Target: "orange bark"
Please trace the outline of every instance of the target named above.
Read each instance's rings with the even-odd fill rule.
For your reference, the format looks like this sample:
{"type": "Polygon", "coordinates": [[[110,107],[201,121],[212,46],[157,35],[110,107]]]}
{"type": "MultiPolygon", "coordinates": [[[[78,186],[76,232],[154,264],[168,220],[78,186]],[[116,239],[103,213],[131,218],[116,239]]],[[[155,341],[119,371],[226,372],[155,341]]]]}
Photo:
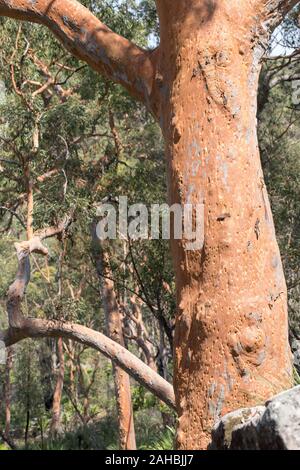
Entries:
{"type": "Polygon", "coordinates": [[[204,246],[196,251],[186,251],[186,240],[172,241],[172,249],[176,274],[178,313],[176,321],[175,348],[175,392],[179,421],[177,437],[178,448],[205,448],[209,442],[211,427],[222,414],[237,408],[262,403],[275,393],[292,385],[291,357],[288,341],[287,307],[286,286],[269,203],[260,162],[256,130],[256,102],[262,43],[266,38],[262,28],[263,20],[262,12],[253,8],[253,2],[211,2],[193,1],[194,9],[165,2],[167,10],[161,7],[162,31],[160,74],[163,78],[163,94],[161,110],[161,121],[166,143],[169,186],[169,203],[204,203],[204,246]]]}

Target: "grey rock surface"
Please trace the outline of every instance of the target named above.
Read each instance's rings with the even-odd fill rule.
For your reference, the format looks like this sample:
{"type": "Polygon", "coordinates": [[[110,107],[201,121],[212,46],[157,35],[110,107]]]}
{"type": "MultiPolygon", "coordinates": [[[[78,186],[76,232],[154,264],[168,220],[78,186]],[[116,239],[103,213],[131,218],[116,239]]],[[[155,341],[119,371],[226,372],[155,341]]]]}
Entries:
{"type": "Polygon", "coordinates": [[[294,336],[290,340],[291,349],[293,354],[294,361],[294,365],[299,375],[300,373],[300,342],[299,338],[294,336]]]}
{"type": "Polygon", "coordinates": [[[209,449],[216,450],[300,450],[300,386],[297,386],[276,396],[270,400],[263,406],[241,409],[225,415],[221,420],[216,423],[212,432],[212,442],[209,449]]]}

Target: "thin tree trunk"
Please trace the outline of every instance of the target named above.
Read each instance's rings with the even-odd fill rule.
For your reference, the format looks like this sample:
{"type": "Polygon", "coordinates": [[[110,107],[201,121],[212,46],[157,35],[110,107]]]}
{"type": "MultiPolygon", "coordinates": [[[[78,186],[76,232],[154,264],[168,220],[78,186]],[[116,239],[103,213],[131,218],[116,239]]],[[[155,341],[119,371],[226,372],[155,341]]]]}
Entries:
{"type": "Polygon", "coordinates": [[[69,341],[68,354],[69,352],[69,359],[68,363],[69,367],[70,375],[69,379],[70,383],[70,392],[74,398],[76,402],[77,400],[77,390],[75,382],[75,376],[76,368],[74,364],[75,360],[75,344],[71,341],[69,341]]]}
{"type": "Polygon", "coordinates": [[[166,347],[165,340],[165,336],[164,329],[163,325],[161,321],[159,321],[159,335],[160,339],[159,346],[159,352],[158,359],[160,375],[165,379],[168,380],[168,351],[166,347]]]}
{"type": "Polygon", "coordinates": [[[132,311],[132,316],[129,318],[132,318],[133,326],[136,330],[136,342],[145,356],[145,361],[153,370],[157,372],[156,355],[156,351],[154,346],[149,339],[149,336],[147,330],[143,321],[143,317],[139,301],[136,295],[132,295],[130,299],[130,307],[132,311]]]}
{"type": "Polygon", "coordinates": [[[26,420],[25,427],[24,440],[25,448],[27,448],[28,444],[29,430],[30,426],[31,412],[30,414],[31,408],[31,399],[30,395],[31,379],[31,359],[29,354],[28,357],[27,369],[26,378],[26,420]]]}
{"type": "Polygon", "coordinates": [[[57,354],[59,365],[54,393],[53,397],[52,418],[50,428],[50,433],[54,438],[62,434],[61,415],[61,404],[62,394],[64,382],[64,375],[65,365],[64,360],[63,339],[58,337],[57,346],[57,354]]]}
{"type": "Polygon", "coordinates": [[[5,384],[4,388],[5,408],[5,428],[4,432],[6,439],[10,439],[11,412],[11,372],[13,364],[13,349],[14,348],[11,347],[7,348],[7,354],[5,372],[5,384]]]}
{"type": "Polygon", "coordinates": [[[250,1],[240,13],[239,2],[206,2],[194,0],[188,10],[177,2],[160,2],[161,32],[160,68],[159,76],[163,77],[161,123],[166,143],[167,164],[170,204],[204,204],[204,244],[194,251],[187,251],[187,239],[171,241],[175,268],[178,310],[175,337],[175,391],[179,420],[177,443],[180,449],[207,448],[213,423],[223,414],[235,408],[260,404],[272,395],[292,386],[291,357],[288,341],[287,306],[286,286],[268,197],[261,168],[256,129],[256,102],[263,37],[259,27],[261,20],[254,10],[250,1]]]}
{"type": "Polygon", "coordinates": [[[44,402],[45,410],[48,411],[52,409],[53,403],[53,396],[54,382],[53,378],[54,374],[53,365],[50,348],[51,344],[54,341],[51,339],[47,339],[42,341],[38,349],[39,366],[42,382],[42,386],[44,402]]]}
{"type": "MultiPolygon", "coordinates": [[[[123,450],[135,450],[136,446],[133,413],[131,398],[130,380],[128,374],[119,367],[112,363],[114,376],[116,399],[117,403],[118,415],[119,434],[120,448],[123,450]]],[[[101,284],[102,288],[103,300],[107,326],[107,333],[110,338],[124,347],[123,324],[122,315],[118,307],[113,281],[111,281],[111,274],[109,264],[109,260],[107,254],[101,249],[99,253],[100,257],[100,262],[102,274],[101,284]]]]}

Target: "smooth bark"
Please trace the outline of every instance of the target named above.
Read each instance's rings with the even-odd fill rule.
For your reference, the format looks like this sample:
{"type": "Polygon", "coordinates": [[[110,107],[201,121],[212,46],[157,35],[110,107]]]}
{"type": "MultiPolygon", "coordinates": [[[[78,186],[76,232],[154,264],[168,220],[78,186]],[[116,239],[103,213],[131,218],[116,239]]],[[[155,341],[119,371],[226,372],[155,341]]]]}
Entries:
{"type": "Polygon", "coordinates": [[[61,337],[73,340],[97,350],[127,372],[133,378],[169,406],[175,409],[175,402],[173,388],[171,385],[133,354],[101,333],[81,325],[61,321],[37,319],[33,318],[23,318],[18,328],[11,328],[5,331],[0,331],[0,340],[5,342],[6,346],[13,345],[26,338],[61,337]]]}

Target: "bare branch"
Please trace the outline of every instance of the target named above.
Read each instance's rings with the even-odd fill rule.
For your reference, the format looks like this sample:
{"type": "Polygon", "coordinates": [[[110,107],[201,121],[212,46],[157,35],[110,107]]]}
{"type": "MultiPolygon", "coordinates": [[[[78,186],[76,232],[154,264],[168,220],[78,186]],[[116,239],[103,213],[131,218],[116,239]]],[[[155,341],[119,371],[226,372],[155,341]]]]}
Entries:
{"type": "Polygon", "coordinates": [[[12,450],[16,450],[18,449],[14,442],[7,436],[1,431],[0,432],[0,437],[11,449],[12,450]]]}
{"type": "Polygon", "coordinates": [[[71,214],[67,215],[64,219],[55,226],[49,227],[39,230],[34,233],[34,236],[39,238],[41,240],[45,240],[45,239],[53,237],[62,233],[65,232],[72,222],[74,215],[72,212],[71,214]]]}
{"type": "Polygon", "coordinates": [[[73,55],[87,63],[95,70],[112,80],[122,85],[135,97],[149,105],[154,74],[153,55],[150,51],[146,51],[119,35],[113,32],[85,7],[75,0],[38,0],[34,1],[28,0],[0,0],[0,16],[5,16],[27,21],[43,24],[49,28],[60,41],[66,49],[70,51],[73,55]]]}
{"type": "Polygon", "coordinates": [[[17,213],[17,212],[10,208],[4,206],[0,206],[0,211],[3,210],[8,212],[12,215],[17,218],[17,219],[20,223],[22,226],[22,227],[26,229],[26,225],[25,224],[21,218],[17,213]]]}
{"type": "Polygon", "coordinates": [[[299,2],[299,0],[264,0],[263,4],[264,4],[268,24],[274,29],[283,19],[299,2]]]}
{"type": "Polygon", "coordinates": [[[173,388],[169,383],[138,358],[126,349],[110,339],[101,333],[81,325],[59,321],[37,319],[31,318],[23,318],[20,328],[10,329],[5,332],[0,332],[0,339],[8,346],[15,344],[25,338],[61,337],[73,340],[97,350],[124,370],[143,386],[145,387],[170,407],[175,409],[175,402],[173,388]]]}

